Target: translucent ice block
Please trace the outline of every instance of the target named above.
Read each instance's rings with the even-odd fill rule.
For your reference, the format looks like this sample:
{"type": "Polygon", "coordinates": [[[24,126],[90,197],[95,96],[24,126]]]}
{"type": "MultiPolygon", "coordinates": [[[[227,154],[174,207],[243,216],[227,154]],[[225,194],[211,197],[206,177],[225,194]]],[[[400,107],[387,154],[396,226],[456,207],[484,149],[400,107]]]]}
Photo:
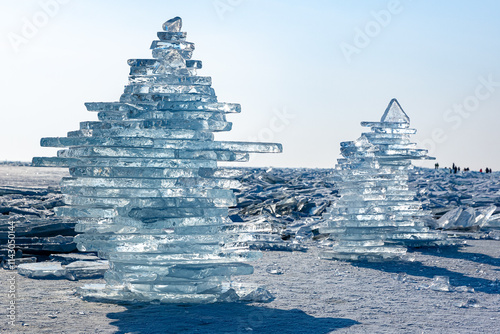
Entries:
{"type": "MultiPolygon", "coordinates": [[[[239,170],[218,168],[217,161],[247,161],[252,152],[275,153],[283,151],[281,145],[272,143],[223,142],[214,140],[214,132],[231,130],[231,123],[226,120],[226,113],[241,113],[240,104],[219,102],[212,86],[212,78],[196,74],[202,67],[202,61],[191,59],[195,46],[186,39],[186,32],[181,32],[182,20],[177,17],[164,23],[163,30],[151,45],[153,59],[129,59],[130,73],[129,81],[119,101],[86,103],[87,110],[98,113],[98,121],[83,121],[78,130],[69,132],[66,138],[42,138],[41,146],[63,148],[56,157],[32,159],[35,165],[69,167],[71,176],[61,180],[61,190],[64,195],[65,206],[57,208],[57,214],[77,219],[76,232],[80,233],[75,240],[80,251],[97,251],[99,256],[109,260],[109,269],[105,275],[106,285],[88,285],[78,291],[85,298],[112,301],[127,301],[175,303],[230,301],[261,301],[269,299],[269,293],[260,287],[250,284],[234,284],[230,276],[251,274],[254,268],[245,262],[258,259],[262,254],[248,250],[248,244],[255,241],[258,235],[272,231],[269,223],[233,223],[228,217],[228,208],[237,204],[233,190],[241,185],[236,179],[243,173],[239,170]]],[[[397,144],[405,145],[404,134],[399,134],[402,139],[397,144]]],[[[386,152],[398,147],[386,147],[386,152]]],[[[409,151],[415,147],[403,147],[409,151]]]]}

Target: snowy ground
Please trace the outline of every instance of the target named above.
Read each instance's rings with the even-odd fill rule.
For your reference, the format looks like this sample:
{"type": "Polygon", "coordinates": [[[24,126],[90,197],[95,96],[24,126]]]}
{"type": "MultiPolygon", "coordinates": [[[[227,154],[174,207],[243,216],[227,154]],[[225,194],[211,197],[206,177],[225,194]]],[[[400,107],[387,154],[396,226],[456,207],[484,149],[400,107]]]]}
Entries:
{"type": "MultiPolygon", "coordinates": [[[[128,305],[103,304],[83,301],[74,295],[74,289],[84,283],[61,280],[33,280],[17,275],[17,309],[16,332],[23,333],[331,333],[498,333],[500,317],[500,242],[492,240],[468,240],[468,246],[458,250],[430,250],[414,252],[416,261],[407,263],[355,264],[317,259],[315,247],[306,252],[265,252],[262,260],[256,263],[255,274],[240,279],[265,284],[277,299],[267,304],[223,304],[196,306],[128,305]],[[437,275],[450,277],[451,291],[437,291],[432,289],[433,277],[437,275]]],[[[0,276],[3,283],[11,273],[1,270],[0,276]]],[[[12,333],[2,315],[3,326],[5,333],[12,333]]],[[[446,290],[446,285],[433,288],[446,290]]],[[[101,282],[101,280],[90,280],[84,282],[101,282]]],[[[2,305],[1,313],[7,306],[2,305]]]]}
{"type": "MultiPolygon", "coordinates": [[[[265,251],[261,260],[255,263],[255,274],[235,279],[263,284],[276,296],[274,301],[264,304],[166,305],[117,305],[83,301],[73,293],[75,289],[85,283],[101,283],[102,279],[80,281],[28,279],[13,272],[0,269],[2,303],[0,307],[0,328],[7,333],[331,333],[498,333],[500,320],[500,241],[481,238],[481,233],[459,234],[468,244],[459,248],[423,249],[411,251],[415,261],[374,264],[318,260],[316,244],[310,242],[308,252],[275,252],[265,251]],[[16,324],[13,330],[6,322],[8,281],[12,275],[16,281],[16,324]],[[450,284],[440,283],[443,279],[434,276],[448,277],[450,284]]],[[[22,167],[0,167],[0,186],[55,186],[63,171],[22,167]]],[[[433,190],[460,193],[442,207],[452,207],[458,200],[473,205],[464,194],[464,178],[442,176],[445,190],[433,190]]],[[[498,203],[498,178],[489,180],[474,175],[486,190],[481,198],[485,205],[498,203]]]]}

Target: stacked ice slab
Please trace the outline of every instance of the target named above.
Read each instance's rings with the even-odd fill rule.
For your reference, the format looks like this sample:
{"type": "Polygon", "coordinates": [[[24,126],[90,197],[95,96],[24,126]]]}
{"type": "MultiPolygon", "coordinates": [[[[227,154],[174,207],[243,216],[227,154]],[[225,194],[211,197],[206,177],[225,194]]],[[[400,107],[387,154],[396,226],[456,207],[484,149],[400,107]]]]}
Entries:
{"type": "Polygon", "coordinates": [[[62,179],[62,185],[66,206],[59,209],[58,215],[78,218],[76,242],[81,251],[96,251],[110,262],[110,270],[105,274],[106,285],[84,287],[81,291],[83,296],[116,300],[129,300],[171,302],[212,302],[223,299],[250,298],[251,287],[237,286],[231,283],[229,276],[251,274],[254,268],[245,262],[259,257],[261,253],[248,251],[247,244],[254,232],[263,232],[268,227],[255,225],[250,227],[242,223],[233,223],[227,218],[228,207],[237,205],[232,189],[240,185],[235,179],[240,173],[234,169],[218,169],[216,161],[247,161],[249,152],[273,153],[282,151],[280,144],[228,142],[214,141],[214,132],[231,130],[231,123],[226,121],[226,114],[240,112],[240,105],[218,102],[209,77],[197,76],[196,71],[202,66],[200,61],[191,59],[195,44],[186,41],[186,33],[181,31],[182,20],[177,17],[166,22],[151,47],[154,59],[135,59],[128,62],[131,68],[129,82],[119,102],[85,104],[88,110],[98,112],[99,121],[82,122],[79,130],[71,132],[65,138],[45,138],[40,142],[44,147],[67,147],[54,158],[33,158],[36,166],[68,166],[72,177],[62,179]]]}
{"type": "Polygon", "coordinates": [[[440,244],[446,235],[428,229],[421,219],[430,214],[423,210],[420,202],[415,200],[416,192],[408,187],[409,172],[414,168],[411,161],[417,159],[430,159],[426,150],[416,148],[415,144],[410,142],[410,135],[417,131],[410,128],[410,120],[396,99],[392,99],[380,122],[361,122],[362,126],[371,128],[371,132],[363,133],[358,140],[341,143],[341,153],[343,158],[339,159],[334,174],[334,182],[341,198],[323,216],[325,223],[319,232],[329,234],[333,243],[322,252],[322,257],[349,260],[373,260],[396,259],[406,253],[405,245],[418,246],[440,244]]]}

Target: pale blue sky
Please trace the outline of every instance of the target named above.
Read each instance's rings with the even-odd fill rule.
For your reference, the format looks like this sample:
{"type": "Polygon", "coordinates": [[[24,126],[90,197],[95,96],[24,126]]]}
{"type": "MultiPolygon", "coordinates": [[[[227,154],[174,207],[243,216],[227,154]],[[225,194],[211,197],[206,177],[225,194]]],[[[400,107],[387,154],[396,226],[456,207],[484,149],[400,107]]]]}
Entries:
{"type": "Polygon", "coordinates": [[[47,22],[43,22],[43,5],[57,0],[0,0],[1,61],[2,65],[0,113],[0,160],[31,160],[31,156],[51,156],[54,150],[39,147],[40,137],[62,136],[78,127],[78,122],[96,119],[96,115],[86,111],[83,103],[94,101],[117,101],[129,76],[127,58],[150,58],[149,46],[164,21],[175,16],[182,16],[189,40],[197,45],[193,59],[202,59],[204,67],[198,74],[212,76],[214,88],[220,101],[242,103],[242,113],[230,116],[234,130],[217,138],[234,140],[263,139],[284,144],[284,154],[254,155],[248,166],[333,167],[339,154],[339,142],[357,139],[363,130],[359,122],[379,119],[391,98],[396,97],[419,132],[414,139],[429,147],[443,167],[454,162],[463,167],[500,169],[500,156],[495,148],[499,140],[500,114],[500,26],[498,1],[319,1],[267,0],[133,1],[63,0],[47,22]],[[20,44],[16,53],[11,40],[22,35],[27,21],[41,26],[20,44]],[[342,49],[358,52],[346,56],[342,49]],[[370,36],[362,38],[359,31],[366,31],[370,36]],[[279,118],[276,114],[293,116],[279,118]]]}

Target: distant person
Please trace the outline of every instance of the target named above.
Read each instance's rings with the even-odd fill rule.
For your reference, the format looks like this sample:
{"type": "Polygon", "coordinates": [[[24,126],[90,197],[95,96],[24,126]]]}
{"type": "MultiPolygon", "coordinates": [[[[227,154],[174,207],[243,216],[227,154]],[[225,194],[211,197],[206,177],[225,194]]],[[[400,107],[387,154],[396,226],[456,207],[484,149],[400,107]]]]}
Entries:
{"type": "Polygon", "coordinates": [[[435,163],[435,169],[438,169],[439,168],[439,164],[437,163],[435,163]]]}
{"type": "Polygon", "coordinates": [[[458,167],[458,172],[460,172],[460,167],[458,167]]]}
{"type": "Polygon", "coordinates": [[[483,173],[483,170],[481,169],[478,171],[481,173],[483,173]]]}

